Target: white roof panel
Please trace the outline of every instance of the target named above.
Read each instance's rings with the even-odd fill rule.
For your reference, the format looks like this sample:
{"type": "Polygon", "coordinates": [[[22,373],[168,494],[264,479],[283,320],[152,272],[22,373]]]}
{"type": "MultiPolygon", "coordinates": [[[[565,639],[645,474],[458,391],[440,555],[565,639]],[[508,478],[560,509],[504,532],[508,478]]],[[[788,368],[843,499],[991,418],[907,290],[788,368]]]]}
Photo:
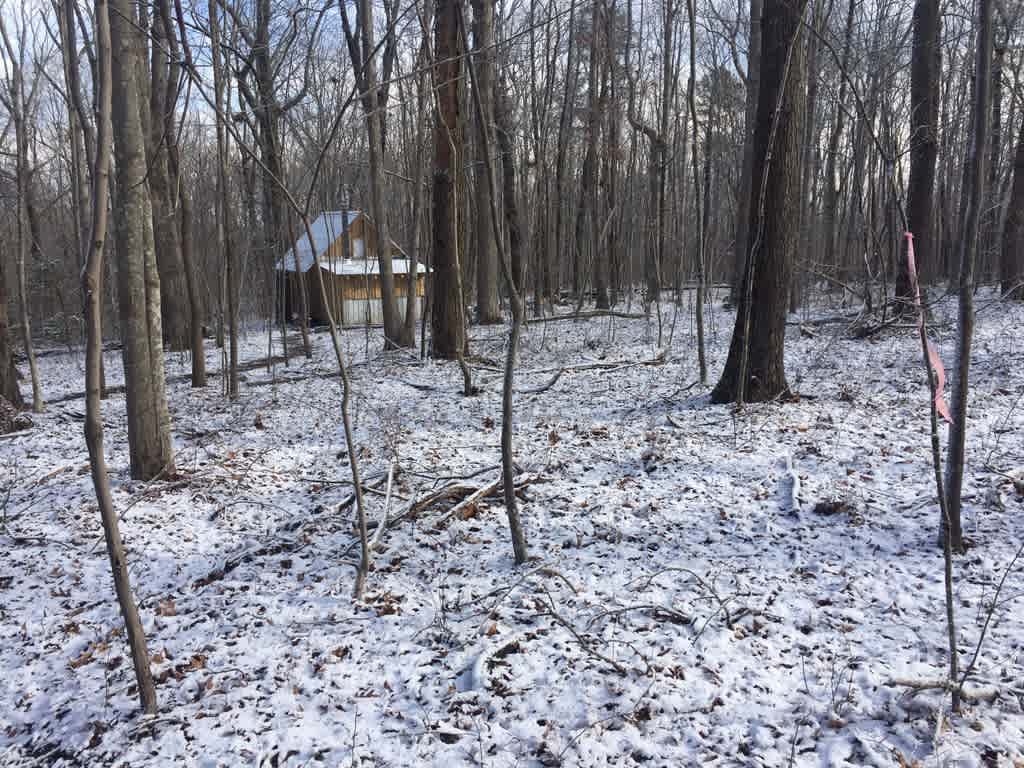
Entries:
{"type": "MultiPolygon", "coordinates": [[[[322,254],[332,242],[342,235],[360,214],[360,211],[327,211],[320,214],[312,223],[310,227],[313,237],[317,255],[322,254]]],[[[304,233],[297,242],[295,247],[299,257],[301,271],[305,272],[314,264],[314,258],[308,235],[304,233]]],[[[289,249],[281,261],[277,263],[277,268],[290,272],[295,272],[295,261],[293,253],[293,249],[289,249]]]]}
{"type": "MultiPolygon", "coordinates": [[[[322,261],[321,268],[337,275],[354,276],[375,275],[379,274],[379,262],[375,260],[364,260],[322,261]]],[[[393,273],[397,275],[408,274],[410,265],[407,259],[394,258],[392,262],[393,273]]],[[[421,261],[417,266],[417,274],[425,274],[427,270],[421,261]]]]}

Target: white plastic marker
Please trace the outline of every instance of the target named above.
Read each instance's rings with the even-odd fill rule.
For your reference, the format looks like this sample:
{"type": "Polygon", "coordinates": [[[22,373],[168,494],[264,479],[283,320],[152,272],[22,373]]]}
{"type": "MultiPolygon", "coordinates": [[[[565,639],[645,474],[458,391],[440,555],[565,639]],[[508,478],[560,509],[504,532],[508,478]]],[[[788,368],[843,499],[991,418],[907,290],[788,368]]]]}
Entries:
{"type": "MultiPolygon", "coordinates": [[[[936,375],[935,403],[936,411],[948,422],[952,422],[949,409],[944,399],[945,371],[937,350],[931,341],[926,340],[929,361],[936,375]]],[[[914,295],[915,305],[918,311],[918,323],[919,329],[923,330],[924,319],[916,268],[913,236],[912,232],[906,232],[908,270],[909,278],[914,295]]]]}

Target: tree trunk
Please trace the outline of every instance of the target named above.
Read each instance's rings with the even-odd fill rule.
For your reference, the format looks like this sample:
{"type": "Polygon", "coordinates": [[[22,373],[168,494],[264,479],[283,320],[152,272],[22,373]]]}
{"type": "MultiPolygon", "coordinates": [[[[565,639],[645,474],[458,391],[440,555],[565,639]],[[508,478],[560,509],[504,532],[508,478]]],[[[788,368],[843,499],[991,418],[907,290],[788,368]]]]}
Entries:
{"type": "Polygon", "coordinates": [[[573,278],[573,292],[577,299],[577,306],[582,306],[587,286],[587,278],[596,265],[600,244],[598,240],[597,212],[598,150],[607,94],[606,87],[601,76],[602,64],[600,32],[601,28],[600,1],[593,2],[590,23],[590,46],[588,66],[586,140],[579,192],[579,201],[576,212],[573,278]]]}
{"type": "Polygon", "coordinates": [[[497,252],[492,231],[488,184],[484,164],[490,161],[482,155],[493,143],[490,139],[493,130],[494,108],[494,0],[471,0],[473,15],[472,26],[474,65],[483,115],[482,119],[476,120],[478,165],[474,177],[474,191],[476,214],[474,225],[474,244],[477,262],[477,321],[482,324],[500,323],[502,319],[499,297],[497,252]]]}
{"type": "Polygon", "coordinates": [[[236,247],[228,218],[231,210],[227,156],[227,141],[224,120],[224,92],[225,84],[220,38],[219,9],[216,0],[208,0],[208,16],[210,27],[211,56],[214,82],[215,127],[217,151],[217,171],[215,212],[217,245],[223,259],[224,302],[227,315],[228,339],[228,349],[225,393],[229,399],[237,399],[239,390],[238,359],[238,287],[236,263],[237,258],[236,247]]]}
{"type": "Polygon", "coordinates": [[[555,302],[560,298],[561,282],[561,266],[566,243],[566,207],[565,202],[571,127],[576,98],[578,61],[576,38],[577,29],[576,16],[577,0],[570,0],[566,62],[565,85],[560,113],[556,148],[555,171],[554,217],[551,246],[545,266],[545,295],[549,301],[555,302]]]}
{"type": "Polygon", "coordinates": [[[5,259],[0,257],[0,395],[17,407],[21,408],[24,404],[18,383],[18,373],[14,360],[10,336],[8,308],[7,281],[4,266],[5,259]]]}
{"type": "Polygon", "coordinates": [[[738,199],[736,233],[734,244],[734,258],[731,285],[731,303],[738,306],[743,277],[748,254],[748,236],[751,202],[755,191],[754,162],[754,137],[756,125],[758,97],[760,88],[762,0],[750,0],[749,41],[746,82],[744,136],[743,155],[738,199]]]}
{"type": "Polygon", "coordinates": [[[103,446],[103,427],[100,402],[102,341],[102,264],[107,225],[108,182],[111,134],[111,33],[106,0],[95,0],[96,47],[99,71],[97,77],[98,136],[93,181],[92,231],[88,243],[87,265],[83,275],[83,292],[87,337],[86,364],[86,411],[85,436],[90,458],[91,473],[101,516],[117,599],[120,607],[135,671],[139,697],[144,712],[151,715],[157,713],[157,699],[149,663],[149,656],[143,628],[133,594],[116,512],[113,505],[103,446]]]}
{"type": "Polygon", "coordinates": [[[26,274],[26,267],[33,241],[30,220],[29,186],[31,173],[29,151],[28,128],[30,101],[24,91],[24,39],[11,40],[5,23],[0,18],[0,34],[6,54],[9,92],[0,95],[0,102],[6,106],[15,130],[16,233],[17,239],[15,262],[20,328],[24,351],[29,365],[32,390],[32,410],[40,413],[43,409],[43,401],[32,337],[26,274]]]}
{"type": "MultiPolygon", "coordinates": [[[[249,104],[254,110],[258,129],[257,138],[262,166],[260,170],[263,199],[263,228],[264,257],[271,266],[285,250],[287,203],[281,187],[285,183],[281,144],[279,133],[283,109],[275,91],[275,68],[271,47],[271,26],[273,11],[270,0],[258,0],[255,4],[256,15],[252,68],[256,83],[256,104],[249,104]]],[[[309,329],[308,295],[303,272],[300,268],[298,250],[293,248],[296,270],[293,276],[298,286],[299,305],[297,309],[300,331],[306,358],[311,360],[312,352],[309,329]]]]}
{"type": "Polygon", "coordinates": [[[427,179],[428,163],[426,140],[428,126],[427,97],[429,90],[429,46],[427,32],[430,26],[433,11],[431,2],[425,2],[423,10],[423,38],[417,57],[417,66],[421,73],[417,76],[416,97],[417,112],[416,123],[416,148],[412,240],[407,279],[407,298],[402,343],[406,346],[415,347],[419,275],[419,257],[425,215],[425,187],[427,179]]]}
{"type": "Polygon", "coordinates": [[[999,182],[1000,158],[1002,135],[1003,72],[1006,50],[1005,45],[999,44],[994,50],[991,83],[991,137],[986,158],[987,188],[981,227],[981,242],[980,259],[981,281],[988,281],[998,275],[999,255],[999,227],[1002,210],[1002,196],[999,182]]]}
{"type": "MultiPolygon", "coordinates": [[[[357,13],[358,33],[354,33],[349,23],[345,5],[341,3],[340,8],[351,60],[361,92],[367,134],[368,184],[376,235],[376,252],[379,269],[382,311],[386,349],[402,346],[411,346],[413,342],[404,338],[402,319],[399,314],[395,296],[389,216],[385,200],[386,185],[385,168],[385,92],[378,82],[374,36],[373,7],[370,0],[360,0],[357,13]]],[[[384,52],[386,70],[389,50],[393,52],[393,34],[389,32],[386,38],[388,49],[384,52]]]]}
{"type": "Polygon", "coordinates": [[[206,383],[205,355],[203,340],[203,314],[194,259],[192,229],[192,207],[190,186],[182,177],[178,139],[179,127],[175,116],[179,90],[178,74],[184,77],[186,73],[177,36],[173,23],[168,0],[158,0],[159,19],[154,20],[163,27],[172,62],[177,62],[167,79],[163,108],[164,140],[167,153],[167,166],[170,189],[169,201],[174,211],[172,224],[178,232],[178,239],[188,312],[189,347],[192,359],[191,383],[194,388],[204,387],[206,383]]]}
{"type": "Polygon", "coordinates": [[[150,29],[152,37],[148,127],[149,131],[146,153],[149,166],[147,178],[150,194],[156,257],[160,280],[161,320],[164,344],[173,351],[188,350],[190,341],[180,235],[177,217],[176,194],[169,169],[168,156],[168,145],[172,135],[167,130],[168,122],[173,126],[173,114],[168,121],[167,111],[173,112],[173,105],[168,103],[169,89],[177,90],[171,82],[167,52],[168,38],[158,10],[154,7],[150,29]]]}
{"type": "Polygon", "coordinates": [[[946,471],[947,517],[940,518],[940,541],[944,542],[947,535],[952,551],[961,552],[964,548],[961,519],[961,495],[964,476],[970,363],[974,321],[974,276],[982,208],[985,197],[985,164],[991,111],[990,99],[992,62],[993,0],[979,0],[976,50],[975,95],[973,109],[973,127],[966,166],[967,206],[960,248],[961,255],[959,281],[957,363],[951,378],[952,422],[950,426],[946,471]]]}
{"type": "Polygon", "coordinates": [[[1024,300],[1024,120],[1022,120],[1017,141],[1013,173],[1013,182],[1012,191],[1008,207],[1002,244],[1000,278],[1002,291],[1011,299],[1024,300]]]}
{"type": "Polygon", "coordinates": [[[462,176],[463,124],[462,108],[463,74],[463,54],[458,25],[460,0],[438,0],[435,11],[434,30],[435,83],[437,111],[434,130],[433,222],[431,312],[431,357],[454,359],[462,354],[466,341],[463,314],[463,297],[459,251],[459,188],[462,176]]]}
{"type": "MultiPolygon", "coordinates": [[[[522,267],[525,263],[522,252],[523,237],[517,201],[516,178],[511,139],[511,117],[503,87],[497,107],[497,135],[501,153],[504,185],[503,195],[505,219],[508,230],[508,244],[509,260],[505,268],[505,273],[512,311],[512,320],[505,362],[502,399],[502,461],[504,497],[516,563],[521,564],[527,561],[527,545],[519,514],[514,482],[515,472],[512,450],[514,374],[517,359],[519,339],[525,313],[522,296],[523,280],[522,267]]],[[[492,165],[492,197],[497,194],[492,165]]],[[[496,212],[496,203],[492,200],[491,209],[496,212]]]]}
{"type": "Polygon", "coordinates": [[[139,57],[145,49],[145,42],[135,22],[131,0],[112,0],[111,34],[114,69],[112,91],[117,186],[116,245],[119,284],[118,288],[122,333],[131,475],[135,479],[148,479],[174,471],[169,415],[166,400],[160,305],[160,282],[153,245],[152,220],[144,136],[140,112],[139,57]]]}
{"type": "Polygon", "coordinates": [[[761,73],[753,166],[757,197],[752,199],[747,260],[742,293],[726,365],[721,378],[711,397],[716,403],[771,400],[788,394],[784,365],[785,327],[794,249],[798,241],[799,161],[805,103],[803,50],[799,38],[806,0],[766,0],[763,11],[761,73]],[[757,323],[750,324],[751,314],[756,311],[757,323]]]}
{"type": "MultiPolygon", "coordinates": [[[[32,336],[26,268],[32,241],[31,229],[29,219],[29,172],[28,140],[25,109],[26,104],[22,101],[16,109],[15,114],[17,154],[17,234],[18,242],[16,261],[19,313],[23,347],[29,367],[32,392],[32,410],[37,413],[42,412],[44,404],[32,336]]],[[[21,100],[22,95],[20,83],[14,98],[21,100]]],[[[15,76],[17,82],[21,80],[20,68],[15,76]]]]}
{"type": "MultiPolygon", "coordinates": [[[[696,85],[696,28],[697,22],[695,0],[687,0],[690,52],[687,91],[688,108],[690,115],[692,134],[692,164],[697,228],[695,254],[696,258],[697,286],[695,293],[695,314],[698,354],[699,381],[702,386],[707,383],[707,369],[705,349],[704,320],[706,213],[704,206],[708,205],[707,195],[702,199],[699,158],[698,154],[699,126],[695,93],[696,85]]],[[[710,162],[707,162],[704,179],[710,191],[710,162]]],[[[705,157],[710,161],[711,151],[711,141],[707,140],[704,147],[705,157]]]]}
{"type": "MultiPolygon", "coordinates": [[[[939,79],[941,74],[940,15],[938,0],[916,0],[914,10],[911,73],[911,107],[910,174],[907,195],[907,224],[909,231],[913,233],[920,272],[928,278],[938,274],[939,256],[933,223],[935,173],[938,150],[939,79]]],[[[906,263],[900,258],[896,279],[897,310],[908,307],[913,300],[906,263]]]]}

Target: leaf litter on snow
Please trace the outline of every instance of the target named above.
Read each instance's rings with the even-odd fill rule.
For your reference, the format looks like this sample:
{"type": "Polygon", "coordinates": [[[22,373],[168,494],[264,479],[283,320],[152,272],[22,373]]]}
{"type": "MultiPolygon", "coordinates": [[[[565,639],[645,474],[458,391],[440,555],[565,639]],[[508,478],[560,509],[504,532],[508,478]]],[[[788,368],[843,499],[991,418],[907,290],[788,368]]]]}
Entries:
{"type": "MultiPolygon", "coordinates": [[[[500,371],[503,330],[473,328],[481,395],[465,399],[454,365],[376,353],[361,330],[344,334],[357,394],[352,406],[371,522],[383,519],[385,477],[396,466],[391,515],[435,490],[460,487],[397,521],[381,538],[363,603],[350,600],[356,541],[338,409],[339,390],[323,335],[312,359],[248,370],[239,403],[225,403],[215,385],[197,393],[179,378],[187,361],[167,356],[178,473],[146,484],[128,479],[123,396],[115,394],[103,405],[114,493],[149,644],[162,714],[140,719],[81,438],[80,356],[69,353],[40,358],[53,403],[29,434],[0,442],[9,493],[0,569],[0,763],[87,765],[835,765],[1015,765],[1024,757],[1023,568],[1009,573],[977,664],[977,684],[996,687],[999,697],[952,716],[940,691],[913,692],[888,684],[895,679],[939,680],[946,666],[941,554],[934,543],[937,515],[928,451],[927,397],[915,337],[897,333],[856,341],[841,333],[805,337],[794,328],[786,343],[790,381],[805,397],[787,405],[713,406],[697,385],[692,339],[681,320],[663,360],[646,321],[606,319],[531,325],[524,336],[516,402],[516,459],[529,482],[518,490],[533,560],[514,568],[500,493],[458,502],[499,477],[500,371]]],[[[960,648],[970,658],[1003,573],[1024,535],[1024,427],[1021,307],[983,302],[973,362],[965,529],[973,547],[956,564],[960,648]]],[[[708,348],[712,373],[723,364],[732,316],[716,306],[708,348]]],[[[242,358],[257,360],[266,342],[253,332],[242,358]]],[[[116,351],[105,362],[112,386],[122,376],[116,351]]]]}

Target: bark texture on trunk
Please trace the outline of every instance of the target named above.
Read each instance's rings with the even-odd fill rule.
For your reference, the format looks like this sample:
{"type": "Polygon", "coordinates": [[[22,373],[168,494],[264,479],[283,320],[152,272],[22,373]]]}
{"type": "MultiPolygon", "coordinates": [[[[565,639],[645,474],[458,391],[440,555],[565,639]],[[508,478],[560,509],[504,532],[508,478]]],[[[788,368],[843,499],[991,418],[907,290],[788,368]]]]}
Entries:
{"type": "Polygon", "coordinates": [[[744,142],[737,211],[736,235],[734,245],[734,259],[731,286],[731,300],[734,305],[739,303],[740,294],[747,256],[748,236],[751,202],[756,187],[753,168],[754,158],[754,138],[760,81],[761,33],[762,0],[750,0],[749,43],[746,79],[744,142]]]}
{"type": "Polygon", "coordinates": [[[434,76],[437,110],[434,132],[433,220],[431,310],[431,357],[454,359],[460,355],[465,343],[462,303],[463,299],[459,247],[459,192],[463,166],[463,52],[458,26],[461,0],[438,0],[435,11],[434,40],[435,69],[434,76]]]}
{"type": "Polygon", "coordinates": [[[754,148],[753,189],[748,239],[748,254],[736,322],[723,375],[712,393],[713,402],[766,401],[789,393],[784,370],[784,338],[794,251],[799,238],[798,210],[800,175],[799,161],[805,108],[803,47],[799,38],[806,0],[766,0],[763,8],[761,74],[754,148]]]}
{"type": "Polygon", "coordinates": [[[493,324],[502,322],[498,285],[498,264],[497,251],[493,237],[488,182],[484,164],[489,161],[485,154],[493,144],[490,138],[493,134],[494,110],[494,0],[471,0],[473,13],[472,28],[476,81],[484,117],[475,121],[477,129],[477,153],[479,160],[474,177],[474,190],[476,213],[474,228],[474,244],[477,262],[477,321],[482,324],[493,324]]]}
{"type": "Polygon", "coordinates": [[[107,229],[111,125],[111,36],[107,0],[96,0],[94,17],[96,26],[98,135],[95,166],[93,172],[93,205],[91,235],[88,239],[88,253],[82,277],[87,338],[86,355],[86,409],[85,436],[90,459],[91,473],[99,507],[116,595],[125,624],[126,636],[133,662],[140,702],[144,713],[152,715],[157,712],[157,700],[145,635],[133,594],[116,512],[114,508],[104,452],[101,409],[102,311],[103,255],[107,229]]]}
{"type": "Polygon", "coordinates": [[[175,471],[170,435],[170,423],[166,397],[161,322],[160,283],[153,242],[153,223],[147,176],[148,170],[140,109],[139,60],[146,50],[145,40],[134,21],[133,4],[128,0],[110,0],[113,69],[112,94],[117,187],[116,248],[118,259],[118,292],[122,333],[131,475],[137,479],[148,479],[175,471]]]}
{"type": "MultiPolygon", "coordinates": [[[[919,271],[926,277],[933,277],[939,272],[937,265],[939,256],[934,233],[934,193],[936,164],[938,152],[939,77],[941,72],[940,17],[938,0],[916,0],[914,10],[911,73],[911,110],[910,173],[907,200],[907,224],[915,239],[915,253],[918,258],[919,271]]],[[[900,258],[896,282],[896,297],[900,307],[907,307],[913,299],[906,263],[900,258]]]]}

